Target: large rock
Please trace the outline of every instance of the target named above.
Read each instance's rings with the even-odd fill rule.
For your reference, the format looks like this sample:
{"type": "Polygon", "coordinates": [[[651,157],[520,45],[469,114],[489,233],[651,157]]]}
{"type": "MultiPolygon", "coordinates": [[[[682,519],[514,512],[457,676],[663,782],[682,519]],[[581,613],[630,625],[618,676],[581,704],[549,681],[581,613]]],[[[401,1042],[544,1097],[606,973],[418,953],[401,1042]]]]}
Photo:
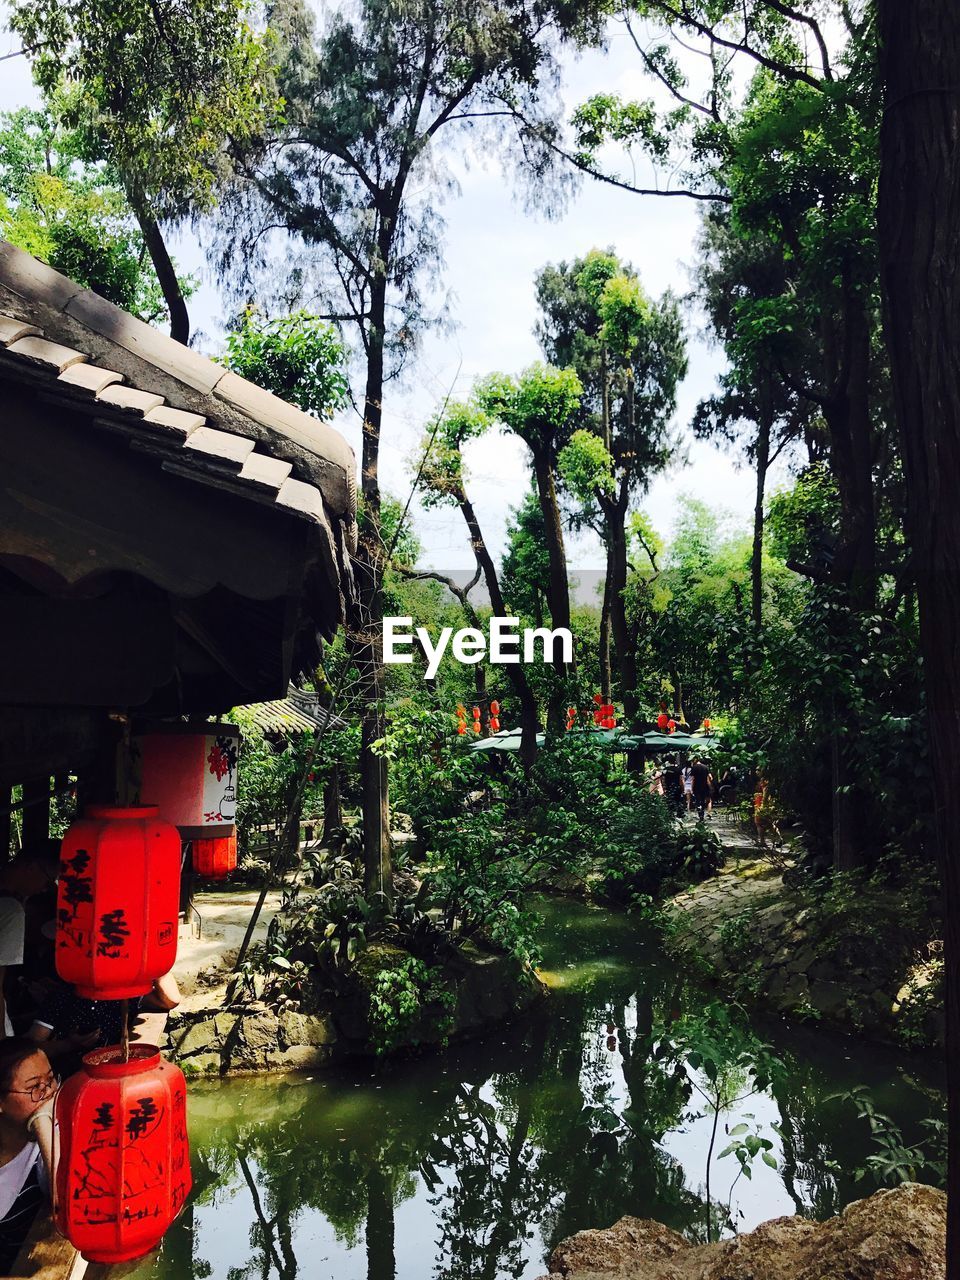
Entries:
{"type": "Polygon", "coordinates": [[[945,1280],[946,1196],[940,1191],[917,1184],[907,1184],[850,1204],[840,1215],[820,1224],[798,1217],[773,1219],[747,1234],[716,1244],[695,1246],[659,1223],[625,1217],[607,1231],[584,1231],[559,1244],[550,1258],[550,1274],[573,1280],[717,1280],[945,1280]]]}

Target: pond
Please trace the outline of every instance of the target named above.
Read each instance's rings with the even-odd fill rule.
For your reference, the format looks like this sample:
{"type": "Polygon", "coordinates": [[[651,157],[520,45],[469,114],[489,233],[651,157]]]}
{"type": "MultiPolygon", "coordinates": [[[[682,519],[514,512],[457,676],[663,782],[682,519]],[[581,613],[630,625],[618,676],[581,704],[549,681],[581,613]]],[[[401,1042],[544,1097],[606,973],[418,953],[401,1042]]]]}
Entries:
{"type": "Polygon", "coordinates": [[[323,1280],[492,1280],[539,1277],[553,1244],[581,1228],[608,1226],[625,1213],[657,1219],[697,1239],[751,1228],[768,1217],[798,1212],[822,1218],[876,1188],[869,1178],[857,1183],[850,1172],[877,1151],[852,1101],[834,1096],[858,1087],[914,1141],[924,1118],[943,1114],[936,1076],[922,1061],[813,1029],[787,1032],[781,1024],[741,1026],[665,956],[654,938],[631,917],[569,901],[543,900],[541,951],[552,998],[509,1030],[441,1053],[327,1077],[286,1077],[190,1084],[190,1117],[195,1193],[153,1262],[136,1271],[137,1280],[243,1280],[247,1277],[323,1280]],[[735,1153],[719,1156],[740,1125],[737,1141],[755,1137],[766,1143],[743,1175],[735,1153]],[[765,1058],[764,1041],[783,1065],[758,1093],[752,1064],[765,1058]],[[711,1045],[729,1058],[714,1090],[705,1063],[711,1045]],[[707,1158],[716,1119],[715,1137],[707,1187],[707,1158]]]}

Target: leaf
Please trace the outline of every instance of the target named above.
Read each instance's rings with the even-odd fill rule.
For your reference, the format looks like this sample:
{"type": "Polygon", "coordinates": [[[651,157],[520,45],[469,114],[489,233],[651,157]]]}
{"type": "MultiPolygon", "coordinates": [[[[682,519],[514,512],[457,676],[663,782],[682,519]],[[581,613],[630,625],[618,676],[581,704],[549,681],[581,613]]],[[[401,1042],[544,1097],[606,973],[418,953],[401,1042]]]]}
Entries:
{"type": "Polygon", "coordinates": [[[730,1137],[737,1136],[747,1133],[749,1126],[745,1123],[740,1123],[728,1132],[730,1137]]]}
{"type": "Polygon", "coordinates": [[[778,1165],[776,1158],[768,1151],[764,1151],[761,1157],[764,1163],[776,1171],[778,1165]]]}

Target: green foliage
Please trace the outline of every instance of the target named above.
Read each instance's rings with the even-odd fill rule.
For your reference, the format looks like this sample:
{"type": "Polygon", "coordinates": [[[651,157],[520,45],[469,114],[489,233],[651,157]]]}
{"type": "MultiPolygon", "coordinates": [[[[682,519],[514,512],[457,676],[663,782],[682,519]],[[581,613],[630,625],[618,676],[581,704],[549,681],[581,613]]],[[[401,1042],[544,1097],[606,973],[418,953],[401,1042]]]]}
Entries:
{"type": "Polygon", "coordinates": [[[345,351],[334,327],[302,310],[271,321],[264,320],[253,307],[248,307],[227,334],[224,363],[235,372],[317,418],[324,419],[345,406],[348,394],[348,382],[344,371],[345,351]]]}
{"type": "Polygon", "coordinates": [[[445,1036],[453,1027],[454,995],[445,981],[441,970],[429,967],[420,960],[410,956],[399,961],[396,965],[382,969],[376,976],[370,993],[369,1010],[370,1033],[377,1052],[383,1054],[403,1045],[420,1043],[416,1038],[416,1027],[431,1006],[436,1006],[440,1013],[431,1020],[432,1028],[445,1036]]]}
{"type": "Polygon", "coordinates": [[[158,6],[142,0],[19,0],[12,5],[11,25],[31,52],[35,78],[52,102],[66,77],[75,91],[63,102],[63,122],[84,132],[91,156],[106,157],[122,177],[129,195],[147,205],[158,220],[209,207],[226,169],[226,142],[238,142],[261,131],[279,107],[269,68],[269,42],[252,30],[247,0],[195,0],[158,6]]]}
{"type": "MultiPolygon", "coordinates": [[[[166,309],[139,230],[122,187],[110,167],[89,161],[80,134],[57,124],[52,109],[23,109],[0,116],[0,233],[7,240],[120,307],[151,323],[164,320],[166,309]]],[[[185,296],[189,297],[195,286],[189,277],[180,281],[185,296]]]]}
{"type": "Polygon", "coordinates": [[[926,1136],[911,1144],[907,1142],[900,1127],[886,1115],[877,1110],[866,1086],[859,1086],[844,1093],[832,1095],[827,1099],[853,1103],[860,1119],[867,1121],[872,1141],[879,1150],[867,1158],[865,1164],[853,1172],[857,1182],[869,1177],[880,1186],[891,1186],[933,1177],[941,1185],[946,1182],[947,1164],[947,1127],[945,1121],[932,1117],[920,1121],[926,1136]]]}
{"type": "Polygon", "coordinates": [[[574,497],[586,505],[592,502],[598,493],[612,497],[615,492],[615,476],[613,459],[600,437],[589,430],[581,429],[573,433],[568,443],[560,453],[558,460],[559,471],[565,485],[574,497]]]}
{"type": "Polygon", "coordinates": [[[476,400],[484,412],[521,438],[535,452],[554,448],[579,408],[583,388],[575,371],[537,363],[529,367],[516,377],[498,373],[490,375],[479,383],[475,391],[476,400]]]}

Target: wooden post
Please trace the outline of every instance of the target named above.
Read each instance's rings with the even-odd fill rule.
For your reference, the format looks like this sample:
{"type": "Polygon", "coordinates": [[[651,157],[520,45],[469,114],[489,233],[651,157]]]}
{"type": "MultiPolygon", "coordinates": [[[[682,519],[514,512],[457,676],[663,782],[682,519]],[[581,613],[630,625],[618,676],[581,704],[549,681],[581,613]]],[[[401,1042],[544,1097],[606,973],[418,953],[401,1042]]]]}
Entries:
{"type": "Polygon", "coordinates": [[[4,865],[9,861],[11,854],[11,821],[10,806],[12,802],[12,793],[9,787],[0,788],[0,866],[4,865]]]}
{"type": "Polygon", "coordinates": [[[50,834],[50,776],[26,781],[22,785],[23,797],[22,824],[22,845],[24,849],[39,851],[43,851],[50,834]]]}

